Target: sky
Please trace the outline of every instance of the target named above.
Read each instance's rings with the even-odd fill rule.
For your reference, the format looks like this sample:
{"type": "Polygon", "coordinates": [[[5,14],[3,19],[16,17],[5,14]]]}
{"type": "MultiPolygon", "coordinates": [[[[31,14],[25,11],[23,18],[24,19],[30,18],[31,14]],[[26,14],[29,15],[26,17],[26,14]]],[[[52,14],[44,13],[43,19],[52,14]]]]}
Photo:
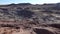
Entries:
{"type": "Polygon", "coordinates": [[[15,4],[20,3],[27,3],[38,4],[50,3],[59,3],[60,1],[60,0],[0,0],[0,4],[6,4],[17,3],[15,4]]]}

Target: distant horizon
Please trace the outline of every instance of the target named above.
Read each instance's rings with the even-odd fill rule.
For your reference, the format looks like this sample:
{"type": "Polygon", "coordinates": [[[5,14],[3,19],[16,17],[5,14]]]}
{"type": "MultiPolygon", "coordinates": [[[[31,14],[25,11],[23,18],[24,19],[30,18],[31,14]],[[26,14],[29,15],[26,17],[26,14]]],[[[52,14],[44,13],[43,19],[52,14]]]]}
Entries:
{"type": "MultiPolygon", "coordinates": [[[[55,3],[42,3],[45,4],[57,4],[55,3]]],[[[19,3],[9,3],[12,4],[21,4],[19,3]]],[[[1,5],[10,5],[8,4],[0,4],[1,5]]],[[[31,2],[30,4],[32,4],[31,2]]],[[[59,3],[60,3],[60,2],[59,1],[59,3]]],[[[35,5],[35,4],[34,3],[34,5],[35,5]]]]}
{"type": "Polygon", "coordinates": [[[16,4],[21,3],[26,3],[37,4],[42,4],[46,3],[47,4],[56,3],[60,3],[60,0],[1,0],[0,3],[0,5],[12,4],[12,3],[16,4]]]}

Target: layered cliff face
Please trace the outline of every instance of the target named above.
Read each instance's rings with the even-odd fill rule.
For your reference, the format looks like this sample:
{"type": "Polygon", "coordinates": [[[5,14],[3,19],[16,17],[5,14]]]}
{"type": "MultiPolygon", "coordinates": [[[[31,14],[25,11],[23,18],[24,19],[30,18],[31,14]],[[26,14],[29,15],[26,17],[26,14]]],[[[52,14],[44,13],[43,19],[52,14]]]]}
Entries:
{"type": "Polygon", "coordinates": [[[47,22],[52,23],[59,23],[60,17],[59,13],[60,15],[59,4],[60,3],[56,4],[50,4],[38,5],[34,5],[27,3],[26,4],[22,3],[23,4],[15,4],[5,5],[1,5],[0,8],[0,20],[6,20],[7,21],[12,20],[10,21],[14,20],[13,21],[17,20],[20,21],[22,19],[30,19],[34,20],[32,19],[38,20],[44,23],[44,22],[49,23],[47,22]]]}
{"type": "Polygon", "coordinates": [[[4,5],[0,5],[0,28],[1,26],[0,30],[0,34],[56,34],[60,34],[60,14],[59,16],[60,12],[60,7],[59,9],[60,5],[59,3],[57,4],[49,4],[39,5],[35,5],[27,3],[23,3],[21,4],[16,4],[4,5]],[[44,32],[45,33],[43,33],[43,32],[44,32]]]}

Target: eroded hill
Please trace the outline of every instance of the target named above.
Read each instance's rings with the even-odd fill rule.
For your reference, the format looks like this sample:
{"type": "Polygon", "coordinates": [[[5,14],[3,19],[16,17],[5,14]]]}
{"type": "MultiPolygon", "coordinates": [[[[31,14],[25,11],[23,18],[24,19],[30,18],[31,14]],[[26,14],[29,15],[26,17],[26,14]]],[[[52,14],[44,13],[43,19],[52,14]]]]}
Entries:
{"type": "Polygon", "coordinates": [[[37,4],[35,5],[28,3],[23,3],[19,4],[15,4],[5,5],[0,5],[0,28],[1,26],[0,30],[0,34],[56,34],[60,34],[60,14],[59,16],[60,12],[60,3],[54,4],[45,4],[41,5],[37,4]],[[43,32],[44,32],[45,33],[43,33],[43,32]]]}

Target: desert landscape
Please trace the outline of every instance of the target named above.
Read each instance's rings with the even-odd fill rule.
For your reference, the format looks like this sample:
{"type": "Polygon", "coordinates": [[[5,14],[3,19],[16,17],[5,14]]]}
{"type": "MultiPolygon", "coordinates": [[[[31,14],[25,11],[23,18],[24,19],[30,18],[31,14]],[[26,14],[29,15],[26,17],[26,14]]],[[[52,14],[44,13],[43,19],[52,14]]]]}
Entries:
{"type": "Polygon", "coordinates": [[[11,3],[13,4],[4,5],[0,5],[0,34],[60,34],[60,3],[48,4],[41,4],[43,5],[39,4],[34,4],[36,5],[29,3],[21,3],[17,4],[11,3]]]}

